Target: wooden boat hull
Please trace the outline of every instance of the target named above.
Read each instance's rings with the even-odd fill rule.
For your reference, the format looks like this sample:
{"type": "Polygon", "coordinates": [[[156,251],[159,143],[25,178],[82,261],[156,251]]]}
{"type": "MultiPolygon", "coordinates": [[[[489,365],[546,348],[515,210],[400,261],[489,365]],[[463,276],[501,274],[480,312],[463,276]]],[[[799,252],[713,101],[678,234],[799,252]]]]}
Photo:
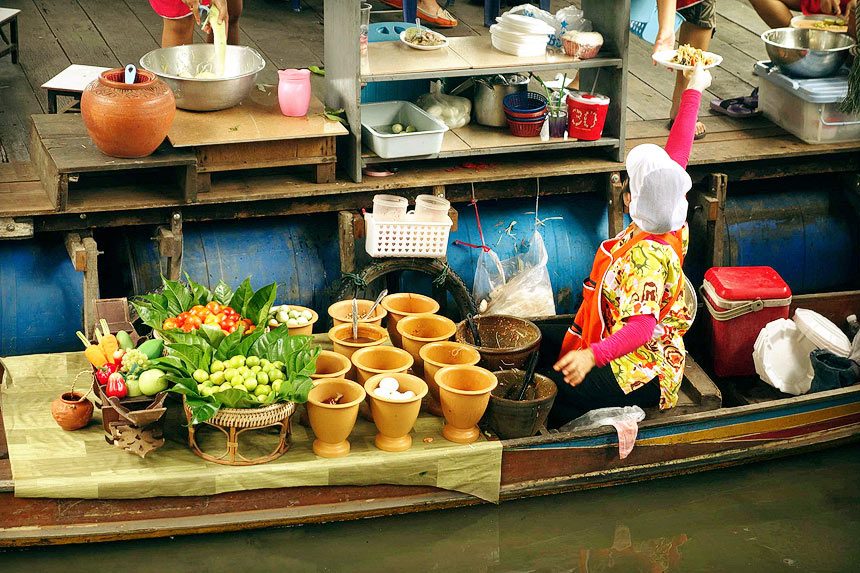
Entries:
{"type": "MultiPolygon", "coordinates": [[[[627,459],[619,461],[615,435],[602,429],[505,441],[502,470],[502,500],[615,485],[724,467],[854,441],[860,436],[860,386],[818,394],[643,422],[635,448],[627,459]]],[[[89,500],[16,498],[10,488],[0,494],[0,546],[25,546],[122,540],[229,531],[354,519],[481,504],[477,498],[436,488],[380,485],[284,488],[236,492],[210,496],[124,500],[89,500]]]]}

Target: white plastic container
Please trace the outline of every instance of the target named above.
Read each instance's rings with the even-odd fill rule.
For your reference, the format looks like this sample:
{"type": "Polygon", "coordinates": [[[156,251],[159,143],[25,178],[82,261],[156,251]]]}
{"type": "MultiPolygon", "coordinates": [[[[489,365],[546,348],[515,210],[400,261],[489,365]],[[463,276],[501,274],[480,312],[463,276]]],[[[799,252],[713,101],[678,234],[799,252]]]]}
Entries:
{"type": "Polygon", "coordinates": [[[545,42],[541,43],[517,43],[504,40],[497,34],[491,35],[491,42],[493,47],[498,50],[518,57],[535,57],[540,56],[546,53],[547,44],[545,42]]]}
{"type": "Polygon", "coordinates": [[[422,222],[445,222],[450,221],[449,213],[450,203],[447,199],[430,195],[422,195],[416,196],[415,211],[415,220],[422,222]]]}
{"type": "Polygon", "coordinates": [[[537,18],[532,17],[519,14],[503,14],[495,19],[501,27],[505,29],[527,34],[542,34],[549,35],[555,33],[555,29],[545,22],[537,18]]]}
{"type": "Polygon", "coordinates": [[[760,332],[754,344],[753,357],[756,372],[764,382],[785,393],[799,395],[809,391],[814,374],[809,354],[817,347],[804,337],[797,325],[792,320],[780,318],[767,324],[760,332]]]}
{"type": "Polygon", "coordinates": [[[394,257],[437,258],[446,256],[450,229],[452,225],[451,219],[446,216],[446,222],[424,222],[416,221],[413,214],[409,214],[404,221],[388,221],[376,220],[372,214],[366,212],[365,216],[366,238],[366,252],[373,258],[394,257]]]}
{"type": "Polygon", "coordinates": [[[827,78],[807,79],[792,79],[778,72],[770,62],[757,62],[753,72],[762,79],[759,83],[759,106],[765,116],[776,124],[805,142],[811,144],[860,140],[860,115],[841,113],[838,108],[847,93],[847,74],[827,78]]]}
{"type": "Polygon", "coordinates": [[[366,145],[381,158],[389,159],[405,157],[434,155],[441,151],[444,135],[448,128],[445,124],[412,103],[404,101],[391,101],[361,105],[362,137],[366,145]],[[415,127],[417,131],[410,133],[402,132],[395,135],[391,130],[391,126],[398,123],[405,128],[410,125],[415,127]]]}
{"type": "Polygon", "coordinates": [[[828,351],[840,357],[847,358],[851,351],[851,343],[846,335],[831,321],[817,312],[806,309],[798,308],[795,312],[793,319],[801,333],[815,348],[828,351]]]}
{"type": "Polygon", "coordinates": [[[400,220],[406,217],[408,206],[408,201],[405,197],[401,197],[392,195],[379,194],[374,196],[373,201],[373,213],[379,220],[400,220]]]}

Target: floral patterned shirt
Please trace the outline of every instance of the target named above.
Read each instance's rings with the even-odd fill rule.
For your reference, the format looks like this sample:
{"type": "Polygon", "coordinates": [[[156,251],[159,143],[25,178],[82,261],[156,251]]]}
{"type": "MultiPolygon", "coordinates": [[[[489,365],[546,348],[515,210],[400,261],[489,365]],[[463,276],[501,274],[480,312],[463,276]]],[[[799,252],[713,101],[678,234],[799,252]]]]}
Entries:
{"type": "MultiPolygon", "coordinates": [[[[661,323],[659,316],[661,310],[679,288],[683,289],[681,262],[671,246],[651,239],[641,241],[610,266],[604,278],[602,289],[602,312],[610,335],[621,329],[626,319],[636,315],[652,314],[658,322],[654,335],[646,344],[635,351],[609,362],[614,374],[626,395],[657,377],[661,388],[660,409],[672,408],[677,402],[679,389],[683,378],[686,353],[682,337],[691,326],[692,315],[682,291],[661,323]]],[[[614,246],[613,251],[625,244],[640,229],[632,223],[622,234],[621,240],[614,246]]],[[[689,234],[686,223],[681,231],[682,249],[685,256],[688,248],[689,234]]]]}

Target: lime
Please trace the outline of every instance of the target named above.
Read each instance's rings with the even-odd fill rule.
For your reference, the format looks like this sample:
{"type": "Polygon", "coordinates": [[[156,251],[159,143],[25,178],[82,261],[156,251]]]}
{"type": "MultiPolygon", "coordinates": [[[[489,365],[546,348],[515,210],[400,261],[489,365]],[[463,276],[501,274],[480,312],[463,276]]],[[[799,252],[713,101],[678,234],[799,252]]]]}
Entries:
{"type": "Polygon", "coordinates": [[[225,369],[225,365],[222,361],[218,360],[214,360],[216,361],[213,361],[210,367],[210,372],[212,373],[222,371],[225,369]]]}
{"type": "Polygon", "coordinates": [[[257,380],[256,379],[248,378],[250,379],[245,379],[243,384],[245,389],[249,391],[253,391],[257,388],[258,384],[257,380]]]}
{"type": "Polygon", "coordinates": [[[198,369],[193,372],[192,376],[197,383],[201,383],[209,379],[209,375],[204,369],[198,369]]]}
{"type": "Polygon", "coordinates": [[[275,380],[271,385],[273,391],[277,393],[279,393],[281,389],[282,384],[282,380],[275,380]]]}
{"type": "Polygon", "coordinates": [[[251,371],[254,373],[257,373],[261,371],[262,369],[263,368],[259,365],[255,365],[251,367],[251,371]]]}
{"type": "Polygon", "coordinates": [[[232,368],[228,368],[223,372],[224,380],[228,381],[228,382],[238,375],[238,371],[234,368],[230,367],[232,368]]]}
{"type": "Polygon", "coordinates": [[[268,394],[271,390],[271,387],[267,385],[259,385],[254,389],[254,394],[258,396],[264,396],[268,394]]]}
{"type": "Polygon", "coordinates": [[[226,382],[220,386],[220,391],[223,391],[232,389],[232,387],[230,383],[226,382]]]}
{"type": "Polygon", "coordinates": [[[257,373],[256,378],[257,382],[264,385],[269,383],[270,379],[268,375],[266,373],[260,372],[261,373],[257,373]]]}
{"type": "Polygon", "coordinates": [[[213,385],[221,385],[226,379],[226,371],[216,371],[209,375],[209,381],[213,385]]]}

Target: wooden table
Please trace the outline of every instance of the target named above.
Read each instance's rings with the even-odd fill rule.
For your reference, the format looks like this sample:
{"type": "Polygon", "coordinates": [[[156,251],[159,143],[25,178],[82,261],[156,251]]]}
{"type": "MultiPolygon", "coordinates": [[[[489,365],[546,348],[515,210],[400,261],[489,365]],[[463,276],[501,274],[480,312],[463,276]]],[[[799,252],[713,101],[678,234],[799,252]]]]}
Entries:
{"type": "Polygon", "coordinates": [[[73,64],[40,86],[47,91],[48,107],[48,113],[56,114],[58,110],[57,101],[58,96],[72,97],[75,101],[74,105],[79,104],[80,96],[84,89],[102,73],[110,68],[86,65],[73,64]]]}
{"type": "Polygon", "coordinates": [[[0,38],[5,44],[0,50],[0,57],[11,54],[13,64],[19,63],[19,32],[17,19],[20,9],[0,8],[0,38]],[[10,32],[8,38],[3,30],[3,26],[7,24],[10,26],[10,32]]]}
{"type": "Polygon", "coordinates": [[[211,112],[193,112],[179,109],[168,135],[169,142],[176,148],[190,148],[196,152],[199,192],[207,192],[211,186],[211,173],[240,170],[304,165],[314,165],[316,183],[331,183],[335,181],[335,137],[348,134],[346,128],[338,122],[329,120],[323,116],[325,106],[313,96],[307,117],[286,117],[279,110],[275,88],[270,86],[253,89],[248,98],[233,108],[211,112]]]}

